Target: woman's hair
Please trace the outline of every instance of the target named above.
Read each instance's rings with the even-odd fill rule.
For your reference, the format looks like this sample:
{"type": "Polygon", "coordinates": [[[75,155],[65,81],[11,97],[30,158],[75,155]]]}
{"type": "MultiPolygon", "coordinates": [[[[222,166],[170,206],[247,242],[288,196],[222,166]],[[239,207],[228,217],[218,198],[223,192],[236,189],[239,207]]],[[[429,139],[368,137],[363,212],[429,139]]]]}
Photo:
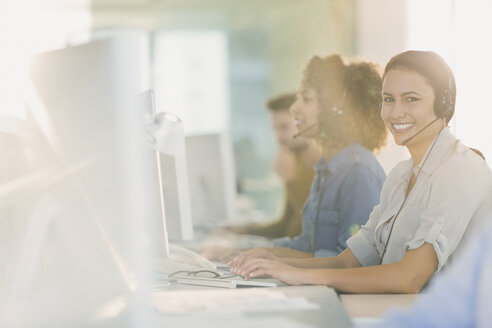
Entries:
{"type": "Polygon", "coordinates": [[[417,51],[411,50],[399,54],[391,58],[384,70],[383,79],[390,70],[397,69],[406,69],[417,73],[424,77],[433,89],[435,97],[434,109],[438,118],[443,106],[451,106],[445,115],[446,123],[449,123],[454,113],[456,98],[456,85],[454,76],[450,68],[442,57],[431,51],[417,51]],[[442,103],[446,101],[446,105],[442,103]]]}
{"type": "Polygon", "coordinates": [[[306,86],[315,90],[320,108],[319,124],[321,141],[324,146],[337,145],[347,145],[353,142],[358,142],[371,151],[381,148],[385,144],[387,135],[387,129],[380,115],[380,110],[382,81],[380,73],[379,66],[372,63],[362,61],[345,64],[343,59],[337,54],[322,58],[315,56],[310,60],[304,72],[303,81],[306,86]]]}

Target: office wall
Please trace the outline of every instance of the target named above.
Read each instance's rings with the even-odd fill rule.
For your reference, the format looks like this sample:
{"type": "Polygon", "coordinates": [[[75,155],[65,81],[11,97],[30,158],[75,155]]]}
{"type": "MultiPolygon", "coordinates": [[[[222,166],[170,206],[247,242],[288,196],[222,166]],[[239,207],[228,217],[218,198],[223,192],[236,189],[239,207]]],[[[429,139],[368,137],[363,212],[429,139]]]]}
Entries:
{"type": "MultiPolygon", "coordinates": [[[[395,0],[357,0],[355,5],[356,11],[356,49],[355,51],[357,56],[376,62],[384,66],[389,59],[394,55],[408,49],[408,11],[407,0],[393,1],[395,0]]],[[[390,133],[389,134],[386,146],[377,155],[378,159],[387,173],[400,161],[409,157],[409,154],[405,147],[396,146],[390,133]]]]}
{"type": "MultiPolygon", "coordinates": [[[[222,129],[230,131],[235,151],[238,186],[256,202],[256,206],[268,216],[274,216],[280,209],[283,189],[271,169],[276,147],[270,125],[268,114],[263,106],[268,98],[283,92],[295,91],[305,65],[314,54],[325,55],[335,52],[350,56],[355,53],[355,1],[339,0],[273,0],[269,1],[255,0],[248,1],[210,0],[199,1],[189,0],[170,2],[127,0],[123,2],[106,0],[94,0],[92,7],[94,29],[99,30],[121,26],[133,26],[142,28],[152,33],[167,31],[223,31],[227,38],[227,118],[222,129]]],[[[211,107],[211,113],[217,114],[211,107]]]]}
{"type": "MultiPolygon", "coordinates": [[[[388,0],[356,0],[356,54],[385,64],[394,54],[410,49],[434,51],[443,57],[451,67],[456,78],[457,92],[456,112],[450,125],[453,132],[463,143],[480,149],[488,159],[492,156],[492,148],[487,125],[490,111],[488,103],[483,101],[483,95],[487,93],[492,68],[489,63],[492,50],[489,42],[484,41],[491,25],[489,17],[492,6],[489,1],[451,0],[402,0],[398,1],[388,0]]],[[[398,147],[389,139],[389,145],[379,157],[387,171],[399,159],[408,157],[403,147],[398,147]]]]}
{"type": "Polygon", "coordinates": [[[391,0],[356,0],[356,54],[375,61],[384,65],[393,55],[406,50],[408,43],[408,37],[407,0],[401,0],[397,1],[391,0]]]}

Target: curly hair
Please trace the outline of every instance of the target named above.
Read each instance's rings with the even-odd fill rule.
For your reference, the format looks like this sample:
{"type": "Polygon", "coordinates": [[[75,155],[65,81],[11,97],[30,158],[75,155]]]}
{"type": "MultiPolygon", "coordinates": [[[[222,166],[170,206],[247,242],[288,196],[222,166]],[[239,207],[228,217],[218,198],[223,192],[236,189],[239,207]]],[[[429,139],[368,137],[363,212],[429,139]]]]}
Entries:
{"type": "Polygon", "coordinates": [[[310,60],[304,72],[303,80],[307,86],[315,90],[320,108],[319,120],[320,124],[320,142],[326,147],[333,145],[347,145],[354,142],[358,142],[369,150],[374,151],[384,146],[387,136],[387,129],[380,115],[380,110],[382,82],[379,65],[362,61],[345,64],[343,58],[338,55],[332,55],[324,58],[315,56],[310,60]],[[340,110],[342,115],[333,115],[340,110]]]}

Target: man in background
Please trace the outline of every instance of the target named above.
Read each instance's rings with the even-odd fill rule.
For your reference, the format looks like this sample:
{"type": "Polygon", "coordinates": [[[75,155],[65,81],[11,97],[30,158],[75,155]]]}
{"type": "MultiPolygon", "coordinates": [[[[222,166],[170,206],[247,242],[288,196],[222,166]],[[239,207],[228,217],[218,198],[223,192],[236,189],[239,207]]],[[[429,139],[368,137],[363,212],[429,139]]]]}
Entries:
{"type": "MultiPolygon", "coordinates": [[[[320,155],[320,151],[317,145],[301,137],[294,138],[296,131],[293,118],[289,109],[295,100],[296,94],[292,93],[276,97],[268,101],[266,106],[270,113],[273,128],[278,145],[278,149],[274,164],[275,170],[285,185],[285,202],[282,216],[273,222],[264,224],[254,224],[243,226],[226,226],[227,230],[240,234],[256,235],[270,238],[295,237],[301,233],[302,225],[302,208],[307,198],[314,176],[314,166],[320,155]]],[[[201,250],[202,255],[212,260],[226,261],[238,251],[229,248],[214,246],[210,246],[201,250]]]]}

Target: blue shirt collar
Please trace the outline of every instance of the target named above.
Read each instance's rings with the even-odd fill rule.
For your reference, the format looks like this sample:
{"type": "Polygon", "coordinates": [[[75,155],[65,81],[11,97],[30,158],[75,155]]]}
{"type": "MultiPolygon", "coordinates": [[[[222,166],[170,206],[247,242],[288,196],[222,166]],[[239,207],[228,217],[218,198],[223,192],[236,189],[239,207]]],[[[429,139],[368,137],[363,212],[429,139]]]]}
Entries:
{"type": "Polygon", "coordinates": [[[361,151],[361,149],[365,149],[359,143],[355,142],[346,147],[334,156],[327,162],[321,156],[315,165],[315,170],[317,174],[319,174],[324,171],[330,172],[331,173],[337,171],[342,165],[346,165],[348,161],[353,162],[358,161],[359,155],[358,155],[361,151]]]}

